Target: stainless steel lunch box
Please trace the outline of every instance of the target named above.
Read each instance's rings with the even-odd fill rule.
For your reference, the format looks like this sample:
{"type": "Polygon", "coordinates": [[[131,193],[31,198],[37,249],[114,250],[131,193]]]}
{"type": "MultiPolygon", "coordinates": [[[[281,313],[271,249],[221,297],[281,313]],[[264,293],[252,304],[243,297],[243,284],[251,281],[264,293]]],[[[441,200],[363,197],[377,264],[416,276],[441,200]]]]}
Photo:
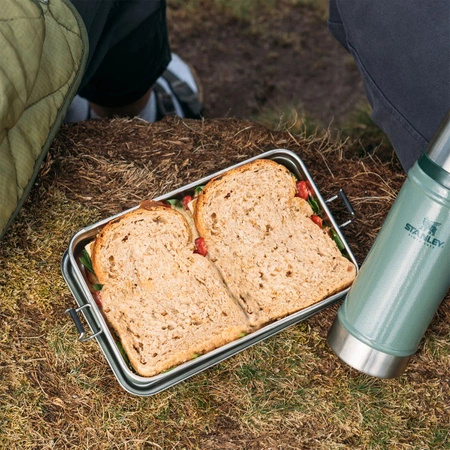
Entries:
{"type": "MultiPolygon", "coordinates": [[[[69,308],[66,312],[73,320],[79,333],[78,341],[84,342],[92,339],[96,339],[120,385],[127,391],[138,396],[147,396],[155,394],[176,384],[230,357],[267,338],[317,313],[337,301],[348,292],[349,287],[309,307],[266,326],[248,335],[180,365],[167,372],[151,377],[142,377],[133,372],[126,363],[95,301],[83,276],[79,258],[86,245],[93,240],[103,227],[110,221],[138,207],[137,206],[82,229],[73,236],[62,258],[62,273],[78,305],[78,308],[69,308]],[[91,330],[86,331],[86,323],[91,330]]],[[[326,201],[321,196],[302,160],[294,153],[285,149],[275,149],[244,161],[154,199],[156,201],[179,198],[192,193],[196,187],[205,185],[209,180],[234,168],[258,159],[270,159],[285,166],[300,179],[309,181],[315,194],[315,198],[324,215],[328,216],[330,222],[345,247],[345,252],[358,269],[357,263],[340,229],[354,219],[354,211],[342,189],[334,196],[326,201]],[[350,214],[349,220],[341,225],[337,224],[326,204],[340,197],[350,214]]]]}

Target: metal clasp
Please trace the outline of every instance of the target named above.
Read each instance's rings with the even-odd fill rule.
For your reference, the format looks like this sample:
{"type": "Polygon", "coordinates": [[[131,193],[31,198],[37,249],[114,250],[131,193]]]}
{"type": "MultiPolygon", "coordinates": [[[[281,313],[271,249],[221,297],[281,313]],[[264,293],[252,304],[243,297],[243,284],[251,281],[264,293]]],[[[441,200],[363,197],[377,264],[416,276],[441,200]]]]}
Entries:
{"type": "Polygon", "coordinates": [[[71,317],[74,322],[76,327],[79,334],[78,341],[82,342],[86,342],[102,333],[102,329],[100,327],[99,331],[87,336],[83,325],[78,315],[78,311],[79,312],[86,308],[91,308],[91,304],[86,304],[76,309],[72,308],[68,309],[64,312],[71,317]]]}
{"type": "Polygon", "coordinates": [[[340,189],[338,193],[324,202],[326,203],[330,203],[339,198],[342,200],[347,210],[351,217],[351,218],[339,226],[339,228],[342,228],[348,225],[354,221],[356,217],[356,214],[353,207],[343,189],[340,189]]]}

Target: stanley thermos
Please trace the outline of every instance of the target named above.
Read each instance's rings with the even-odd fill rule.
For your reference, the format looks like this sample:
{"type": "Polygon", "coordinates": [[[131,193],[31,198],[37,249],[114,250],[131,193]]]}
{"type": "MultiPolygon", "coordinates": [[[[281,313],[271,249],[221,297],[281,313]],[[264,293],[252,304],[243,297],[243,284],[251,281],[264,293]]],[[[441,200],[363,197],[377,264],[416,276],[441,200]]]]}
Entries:
{"type": "Polygon", "coordinates": [[[445,119],[425,152],[408,173],[407,178],[384,223],[345,300],[341,306],[328,336],[328,342],[335,353],[346,363],[364,373],[381,378],[392,378],[402,374],[411,356],[415,353],[422,338],[450,285],[450,112],[445,119]]]}

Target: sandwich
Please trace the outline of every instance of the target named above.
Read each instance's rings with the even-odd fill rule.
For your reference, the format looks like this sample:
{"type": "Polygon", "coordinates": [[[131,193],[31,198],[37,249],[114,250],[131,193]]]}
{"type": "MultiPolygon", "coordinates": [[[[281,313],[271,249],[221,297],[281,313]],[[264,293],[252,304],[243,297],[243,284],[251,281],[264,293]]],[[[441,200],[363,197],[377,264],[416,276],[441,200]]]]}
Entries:
{"type": "Polygon", "coordinates": [[[312,207],[312,195],[304,181],[298,181],[284,166],[270,160],[261,159],[233,169],[213,179],[193,196],[161,202],[143,202],[140,207],[113,220],[104,227],[91,246],[92,271],[95,275],[95,285],[101,287],[101,310],[106,320],[117,336],[134,370],[141,376],[153,376],[250,333],[267,324],[310,306],[349,286],[356,275],[356,268],[341,252],[333,238],[332,231],[312,207]]]}
{"type": "Polygon", "coordinates": [[[249,322],[241,307],[230,294],[217,271],[207,258],[195,252],[191,230],[184,216],[179,212],[164,205],[150,203],[126,214],[107,224],[97,237],[92,247],[92,267],[101,287],[101,302],[103,315],[118,337],[131,365],[138,374],[146,377],[155,375],[238,338],[249,331],[249,322]]]}
{"type": "Polygon", "coordinates": [[[207,243],[209,257],[219,269],[229,289],[244,308],[252,327],[256,328],[305,308],[349,286],[355,277],[356,267],[344,257],[322,222],[314,212],[303,194],[298,195],[296,180],[286,167],[270,160],[261,159],[234,169],[210,181],[197,198],[194,213],[194,221],[199,234],[207,243]]]}

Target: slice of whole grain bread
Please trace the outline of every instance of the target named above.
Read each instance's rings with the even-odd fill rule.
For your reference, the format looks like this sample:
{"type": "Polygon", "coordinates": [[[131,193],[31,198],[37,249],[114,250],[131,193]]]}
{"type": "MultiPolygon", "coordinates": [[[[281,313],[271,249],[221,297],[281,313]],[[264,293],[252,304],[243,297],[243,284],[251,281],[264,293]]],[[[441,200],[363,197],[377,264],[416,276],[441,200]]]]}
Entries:
{"type": "Polygon", "coordinates": [[[220,270],[227,285],[244,307],[252,326],[258,327],[311,305],[350,285],[356,274],[355,266],[343,256],[327,232],[314,223],[310,217],[313,213],[308,203],[296,195],[296,180],[285,167],[270,160],[261,159],[234,169],[210,181],[203,190],[197,200],[194,212],[194,221],[199,233],[207,243],[209,256],[220,270]]]}
{"type": "Polygon", "coordinates": [[[184,216],[177,211],[160,205],[150,205],[127,213],[106,225],[96,239],[92,249],[92,265],[99,281],[103,286],[101,293],[102,309],[106,319],[116,332],[133,367],[140,376],[152,376],[236,339],[249,329],[249,322],[241,307],[232,298],[213,264],[205,257],[193,253],[192,232],[184,216]]]}

